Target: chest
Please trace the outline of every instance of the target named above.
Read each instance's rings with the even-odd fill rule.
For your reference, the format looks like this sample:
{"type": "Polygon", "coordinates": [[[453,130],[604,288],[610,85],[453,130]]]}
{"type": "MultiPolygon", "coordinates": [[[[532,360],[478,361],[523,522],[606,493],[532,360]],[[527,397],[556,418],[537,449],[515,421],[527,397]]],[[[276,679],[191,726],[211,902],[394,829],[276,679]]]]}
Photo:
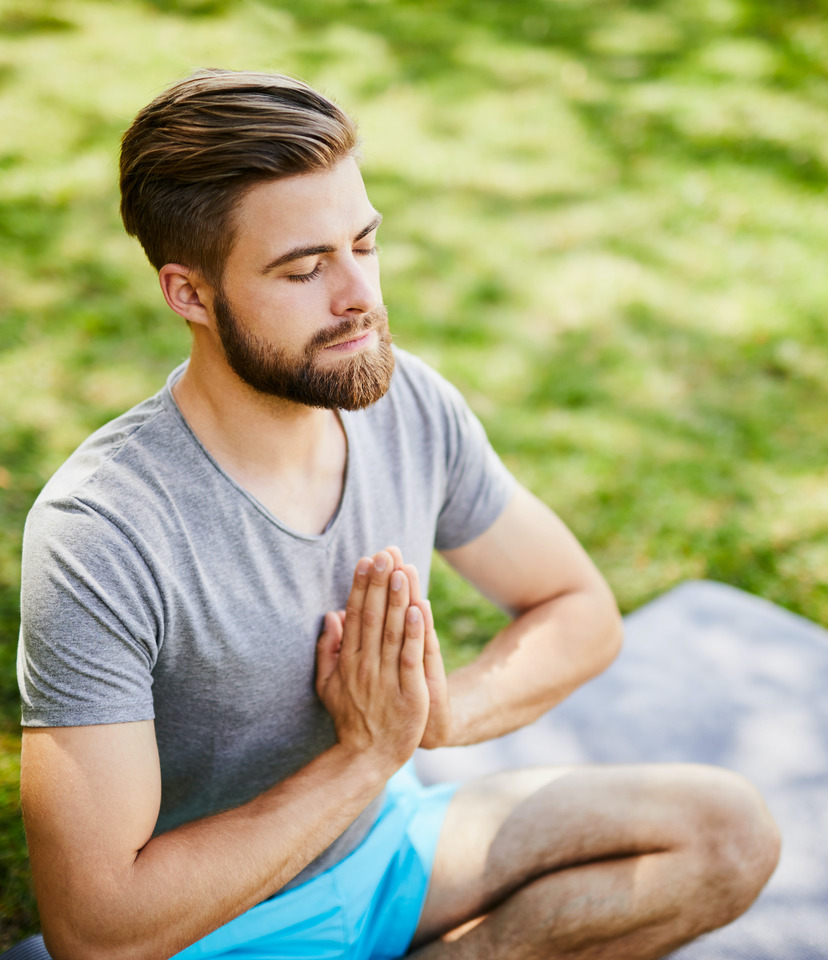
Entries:
{"type": "Polygon", "coordinates": [[[284,463],[276,463],[272,469],[236,472],[235,478],[240,485],[283,525],[301,535],[317,536],[325,531],[336,513],[341,500],[345,484],[348,453],[347,439],[339,421],[331,416],[323,439],[316,446],[313,457],[289,469],[284,463]]]}
{"type": "Polygon", "coordinates": [[[287,527],[300,534],[314,536],[323,534],[336,513],[342,496],[344,477],[344,467],[336,474],[267,480],[247,485],[247,489],[269,513],[287,527]]]}

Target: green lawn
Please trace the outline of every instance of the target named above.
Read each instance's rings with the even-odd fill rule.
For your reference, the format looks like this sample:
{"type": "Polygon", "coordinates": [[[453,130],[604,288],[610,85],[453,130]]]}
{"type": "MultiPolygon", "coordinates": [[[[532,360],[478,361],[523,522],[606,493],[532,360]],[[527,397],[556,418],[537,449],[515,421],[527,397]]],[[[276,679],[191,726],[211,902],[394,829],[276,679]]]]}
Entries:
{"type": "MultiPolygon", "coordinates": [[[[381,236],[385,293],[398,343],[424,355],[463,389],[514,473],[562,514],[606,573],[625,612],[690,577],[713,577],[759,594],[818,621],[828,622],[828,432],[824,431],[828,361],[824,319],[828,305],[828,4],[823,0],[325,0],[0,0],[0,641],[0,949],[35,926],[16,793],[19,735],[14,673],[20,538],[26,510],[49,474],[90,430],[156,389],[189,348],[185,327],[163,304],[141,250],[119,228],[115,182],[118,137],[136,110],[166,84],[197,66],[253,67],[297,74],[329,92],[361,120],[369,194],[386,217],[381,236]]],[[[470,657],[501,620],[438,564],[432,589],[443,642],[453,666],[470,657]]]]}

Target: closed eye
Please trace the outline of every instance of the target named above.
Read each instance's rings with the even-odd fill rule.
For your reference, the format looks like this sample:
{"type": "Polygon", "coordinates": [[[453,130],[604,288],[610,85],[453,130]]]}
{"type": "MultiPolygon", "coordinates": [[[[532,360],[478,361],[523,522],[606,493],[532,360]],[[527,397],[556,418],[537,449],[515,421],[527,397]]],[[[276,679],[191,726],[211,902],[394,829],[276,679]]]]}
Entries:
{"type": "MultiPolygon", "coordinates": [[[[322,261],[319,261],[311,271],[303,274],[292,274],[287,276],[287,279],[294,282],[309,282],[315,279],[320,275],[322,268],[322,261]]],[[[377,255],[378,251],[378,247],[374,245],[369,248],[354,248],[353,253],[357,255],[367,256],[372,255],[377,255]]]]}
{"type": "Polygon", "coordinates": [[[309,282],[315,279],[321,272],[320,262],[309,272],[304,274],[288,275],[288,280],[295,282],[309,282]]]}

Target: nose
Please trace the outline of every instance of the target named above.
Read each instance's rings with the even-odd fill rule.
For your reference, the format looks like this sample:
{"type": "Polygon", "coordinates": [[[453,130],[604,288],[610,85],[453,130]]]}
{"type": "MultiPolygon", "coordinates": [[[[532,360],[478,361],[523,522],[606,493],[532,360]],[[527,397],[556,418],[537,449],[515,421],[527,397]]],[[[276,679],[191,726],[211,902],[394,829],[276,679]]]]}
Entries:
{"type": "Polygon", "coordinates": [[[379,283],[378,266],[375,256],[356,255],[349,253],[344,258],[336,274],[336,280],[331,293],[331,312],[336,317],[351,317],[366,313],[378,306],[382,300],[379,283]]]}

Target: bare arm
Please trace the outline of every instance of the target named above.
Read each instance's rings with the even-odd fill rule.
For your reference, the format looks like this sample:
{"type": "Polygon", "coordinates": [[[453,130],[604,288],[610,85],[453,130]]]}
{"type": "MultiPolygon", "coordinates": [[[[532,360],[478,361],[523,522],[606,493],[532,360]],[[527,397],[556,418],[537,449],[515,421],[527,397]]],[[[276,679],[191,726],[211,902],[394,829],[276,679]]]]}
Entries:
{"type": "Polygon", "coordinates": [[[244,806],[187,825],[151,839],[160,805],[161,781],[152,722],[25,731],[21,789],[35,885],[47,946],[56,960],[164,960],[278,890],[330,844],[381,790],[386,780],[408,759],[421,738],[429,705],[423,667],[423,619],[410,620],[408,578],[399,590],[388,590],[391,557],[383,574],[366,561],[367,573],[356,573],[344,627],[326,631],[319,646],[317,689],[336,724],[338,743],[297,773],[244,806]],[[335,655],[325,637],[335,632],[342,648],[335,655]]]}
{"type": "Polygon", "coordinates": [[[620,648],[622,634],[620,616],[608,586],[580,545],[558,517],[524,488],[519,487],[502,515],[487,532],[465,546],[443,552],[448,562],[495,603],[513,613],[516,618],[493,638],[476,660],[448,676],[446,705],[440,716],[432,685],[432,713],[422,746],[430,747],[471,743],[498,736],[532,722],[610,664],[620,648]]]}

